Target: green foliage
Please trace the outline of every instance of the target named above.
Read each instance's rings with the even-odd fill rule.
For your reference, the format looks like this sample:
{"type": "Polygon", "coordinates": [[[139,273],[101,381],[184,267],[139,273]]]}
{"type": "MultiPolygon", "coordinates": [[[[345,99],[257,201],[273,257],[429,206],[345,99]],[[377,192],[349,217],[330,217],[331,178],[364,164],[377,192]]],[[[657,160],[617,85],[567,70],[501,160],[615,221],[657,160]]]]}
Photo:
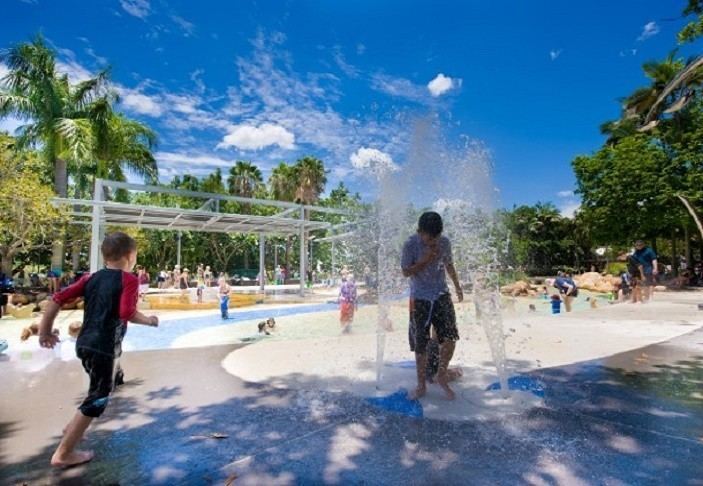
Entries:
{"type": "Polygon", "coordinates": [[[0,135],[0,209],[0,256],[2,260],[2,270],[11,274],[13,259],[24,253],[47,247],[52,243],[54,238],[61,236],[61,224],[66,221],[63,213],[50,202],[54,195],[50,186],[43,182],[36,169],[42,166],[34,153],[15,152],[14,141],[11,137],[0,135]]]}
{"type": "Polygon", "coordinates": [[[611,275],[618,276],[627,270],[627,263],[623,262],[610,262],[606,267],[606,273],[611,275]]]}
{"type": "Polygon", "coordinates": [[[577,265],[590,257],[590,250],[587,236],[578,228],[580,220],[563,217],[552,203],[538,203],[533,206],[519,206],[510,211],[503,211],[500,215],[508,233],[509,243],[506,263],[516,271],[542,275],[553,274],[556,270],[577,265]]]}
{"type": "Polygon", "coordinates": [[[686,43],[695,41],[703,35],[703,1],[699,0],[688,0],[688,4],[683,13],[684,18],[692,15],[696,18],[692,20],[678,33],[677,38],[679,43],[686,43]]]}

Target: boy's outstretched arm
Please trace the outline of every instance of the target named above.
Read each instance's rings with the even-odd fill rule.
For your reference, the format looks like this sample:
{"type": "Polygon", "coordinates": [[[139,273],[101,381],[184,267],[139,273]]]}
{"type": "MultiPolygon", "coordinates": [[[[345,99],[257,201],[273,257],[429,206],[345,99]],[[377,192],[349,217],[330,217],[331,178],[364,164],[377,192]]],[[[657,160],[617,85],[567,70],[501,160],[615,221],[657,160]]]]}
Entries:
{"type": "Polygon", "coordinates": [[[133,315],[129,320],[132,323],[145,325],[153,327],[158,327],[159,321],[158,317],[154,315],[152,316],[147,316],[137,310],[133,315]]]}
{"type": "Polygon", "coordinates": [[[60,341],[57,336],[52,333],[52,328],[55,320],[60,310],[62,305],[69,301],[84,295],[84,290],[85,286],[91,275],[85,275],[79,280],[65,289],[55,294],[48,304],[42,317],[39,328],[39,340],[40,346],[47,348],[52,348],[60,341]]]}
{"type": "Polygon", "coordinates": [[[122,320],[154,327],[158,327],[158,317],[154,316],[146,316],[137,310],[138,292],[138,281],[136,277],[127,273],[123,273],[123,291],[121,296],[119,313],[122,320]]]}
{"type": "Polygon", "coordinates": [[[38,336],[40,345],[41,347],[52,348],[59,342],[59,337],[52,333],[53,324],[60,310],[60,306],[51,299],[46,307],[39,325],[39,332],[38,336]]]}

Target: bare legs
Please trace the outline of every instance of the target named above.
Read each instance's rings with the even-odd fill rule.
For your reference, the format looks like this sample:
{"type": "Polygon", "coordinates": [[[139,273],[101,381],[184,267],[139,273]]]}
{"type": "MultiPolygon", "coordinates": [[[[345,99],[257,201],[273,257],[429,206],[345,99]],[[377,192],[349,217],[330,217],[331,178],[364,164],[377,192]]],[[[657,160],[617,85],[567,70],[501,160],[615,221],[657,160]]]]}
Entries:
{"type": "MultiPolygon", "coordinates": [[[[444,390],[446,400],[455,400],[455,393],[449,386],[449,382],[455,380],[461,375],[461,371],[448,369],[450,361],[453,356],[456,344],[454,341],[448,341],[440,345],[439,365],[436,380],[438,385],[444,390]]],[[[416,361],[417,386],[415,391],[410,395],[410,399],[416,400],[422,397],[426,394],[427,371],[427,353],[415,353],[416,361]]]]}
{"type": "Polygon", "coordinates": [[[440,358],[439,367],[437,375],[437,382],[445,392],[445,396],[447,400],[455,400],[455,394],[448,384],[450,380],[448,367],[454,352],[456,343],[453,341],[448,341],[440,345],[440,358]]]}
{"type": "Polygon", "coordinates": [[[566,312],[571,312],[572,310],[572,305],[573,297],[569,295],[564,295],[564,303],[566,312]]]}
{"type": "Polygon", "coordinates": [[[88,462],[93,459],[94,453],[91,451],[85,451],[75,450],[76,446],[83,436],[93,419],[84,415],[78,410],[73,418],[64,430],[64,435],[57,449],[51,459],[51,465],[55,467],[69,467],[74,466],[88,462]]]}

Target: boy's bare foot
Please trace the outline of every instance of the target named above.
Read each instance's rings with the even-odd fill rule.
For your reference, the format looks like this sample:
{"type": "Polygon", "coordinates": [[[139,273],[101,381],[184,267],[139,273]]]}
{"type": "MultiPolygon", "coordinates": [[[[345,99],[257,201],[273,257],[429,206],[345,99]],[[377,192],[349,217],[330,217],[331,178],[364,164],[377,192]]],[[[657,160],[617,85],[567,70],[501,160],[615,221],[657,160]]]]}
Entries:
{"type": "Polygon", "coordinates": [[[437,382],[442,389],[444,390],[445,394],[445,398],[450,401],[456,398],[454,391],[450,388],[448,384],[449,379],[447,371],[444,373],[438,373],[437,378],[437,382]]]}
{"type": "Polygon", "coordinates": [[[68,468],[80,465],[88,462],[92,460],[94,456],[93,451],[84,451],[76,450],[64,456],[59,456],[55,453],[51,459],[51,466],[59,468],[68,468]]]}
{"type": "Polygon", "coordinates": [[[408,395],[409,400],[417,400],[423,397],[426,393],[426,386],[418,386],[413,392],[408,395]]]}

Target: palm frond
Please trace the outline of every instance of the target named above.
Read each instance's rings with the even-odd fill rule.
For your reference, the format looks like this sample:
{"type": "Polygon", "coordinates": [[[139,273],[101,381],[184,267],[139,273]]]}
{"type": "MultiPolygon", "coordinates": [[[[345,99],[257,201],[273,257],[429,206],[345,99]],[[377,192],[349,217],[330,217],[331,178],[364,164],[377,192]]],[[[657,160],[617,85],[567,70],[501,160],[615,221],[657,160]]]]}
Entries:
{"type": "Polygon", "coordinates": [[[93,147],[93,135],[90,120],[86,119],[80,119],[60,118],[55,121],[55,128],[57,132],[65,142],[65,151],[74,159],[78,161],[84,161],[90,159],[93,147]]]}

